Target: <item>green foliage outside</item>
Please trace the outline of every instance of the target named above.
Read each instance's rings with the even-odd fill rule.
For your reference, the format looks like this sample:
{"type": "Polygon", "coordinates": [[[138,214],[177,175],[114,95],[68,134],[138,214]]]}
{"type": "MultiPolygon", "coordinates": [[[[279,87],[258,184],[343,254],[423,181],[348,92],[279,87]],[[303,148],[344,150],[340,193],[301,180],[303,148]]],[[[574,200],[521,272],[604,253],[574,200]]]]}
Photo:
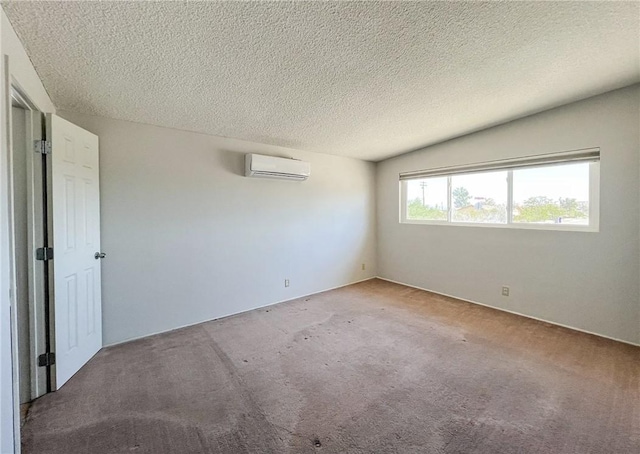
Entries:
{"type": "Polygon", "coordinates": [[[506,223],[507,215],[506,205],[502,204],[497,205],[494,203],[489,199],[489,201],[485,202],[481,208],[469,205],[453,211],[452,216],[453,221],[460,222],[485,223],[506,223]]]}
{"type": "Polygon", "coordinates": [[[407,215],[408,219],[415,220],[447,220],[447,210],[428,206],[424,206],[420,198],[417,198],[409,202],[407,215]]]}
{"type": "Polygon", "coordinates": [[[516,206],[513,218],[515,222],[526,222],[530,223],[555,221],[560,218],[565,219],[584,219],[588,218],[588,208],[587,204],[583,202],[579,202],[575,199],[569,198],[561,198],[557,201],[544,196],[532,197],[524,201],[522,205],[516,206]]]}
{"type": "MultiPolygon", "coordinates": [[[[514,206],[514,222],[530,223],[555,222],[559,219],[565,220],[588,219],[588,202],[580,202],[572,198],[561,198],[557,201],[545,196],[536,196],[526,200],[520,205],[514,206]]],[[[464,222],[507,223],[507,210],[505,204],[496,204],[493,199],[486,199],[480,208],[469,204],[471,199],[468,190],[461,187],[452,192],[454,207],[452,214],[452,221],[464,222]]],[[[439,207],[425,206],[420,198],[415,198],[409,202],[407,216],[410,220],[447,220],[447,210],[439,207]]]]}
{"type": "Polygon", "coordinates": [[[471,198],[469,192],[466,188],[462,187],[456,187],[452,192],[454,207],[459,209],[468,205],[471,198]]]}

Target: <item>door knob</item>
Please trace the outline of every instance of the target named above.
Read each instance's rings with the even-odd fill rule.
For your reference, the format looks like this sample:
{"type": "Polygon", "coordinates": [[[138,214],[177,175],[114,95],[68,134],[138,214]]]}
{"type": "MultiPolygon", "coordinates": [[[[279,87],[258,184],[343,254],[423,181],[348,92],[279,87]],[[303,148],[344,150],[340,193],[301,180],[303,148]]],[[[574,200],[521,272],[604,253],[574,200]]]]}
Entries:
{"type": "Polygon", "coordinates": [[[96,260],[101,259],[106,257],[106,253],[96,252],[94,256],[94,257],[96,260]]]}

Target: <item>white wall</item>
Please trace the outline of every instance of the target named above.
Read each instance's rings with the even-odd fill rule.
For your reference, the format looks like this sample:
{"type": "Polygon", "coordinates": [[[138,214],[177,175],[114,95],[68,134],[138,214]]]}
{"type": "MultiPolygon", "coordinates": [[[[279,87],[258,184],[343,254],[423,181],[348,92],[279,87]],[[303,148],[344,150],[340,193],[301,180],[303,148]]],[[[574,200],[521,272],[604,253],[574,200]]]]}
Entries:
{"type": "Polygon", "coordinates": [[[19,449],[19,445],[14,445],[14,437],[18,436],[19,429],[14,423],[17,417],[17,399],[13,399],[14,389],[12,382],[13,372],[11,342],[15,335],[15,311],[11,311],[10,290],[13,280],[10,269],[11,245],[10,241],[9,192],[9,159],[10,143],[9,139],[10,117],[9,84],[13,83],[23,91],[40,110],[53,113],[55,109],[27,55],[4,12],[0,10],[0,46],[2,59],[0,71],[2,82],[0,89],[0,453],[4,454],[13,452],[14,448],[19,449]],[[6,67],[5,56],[8,57],[8,71],[6,67]],[[3,76],[8,72],[8,80],[3,76]]]}
{"type": "Polygon", "coordinates": [[[639,246],[639,224],[640,84],[545,112],[378,163],[377,174],[378,275],[382,277],[634,343],[640,343],[639,246]],[[406,171],[588,147],[601,147],[600,233],[592,233],[472,227],[399,224],[398,220],[399,200],[398,173],[406,171]],[[511,297],[500,296],[501,285],[511,286],[511,297]]]}
{"type": "Polygon", "coordinates": [[[103,331],[106,345],[247,310],[375,276],[375,164],[347,158],[292,150],[123,121],[62,112],[63,117],[98,135],[100,140],[101,213],[102,247],[107,256],[103,263],[103,331]],[[245,152],[290,156],[311,162],[312,176],[305,182],[253,179],[243,177],[245,152]],[[290,279],[290,288],[284,288],[284,278],[290,279]]]}

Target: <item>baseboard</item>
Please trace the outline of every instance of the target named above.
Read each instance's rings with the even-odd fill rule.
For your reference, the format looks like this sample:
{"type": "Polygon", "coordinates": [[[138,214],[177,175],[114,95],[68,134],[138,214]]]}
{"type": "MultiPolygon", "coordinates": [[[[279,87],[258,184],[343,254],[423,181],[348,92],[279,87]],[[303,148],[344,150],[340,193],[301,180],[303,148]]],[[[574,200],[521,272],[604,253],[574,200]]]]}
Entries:
{"type": "Polygon", "coordinates": [[[379,276],[377,276],[378,279],[416,289],[429,292],[466,302],[486,307],[504,312],[523,317],[551,324],[557,326],[587,334],[622,343],[638,347],[640,347],[640,344],[608,336],[556,322],[513,311],[501,308],[487,304],[467,299],[421,287],[397,281],[379,276]]]}
{"type": "Polygon", "coordinates": [[[377,276],[373,276],[368,278],[363,279],[337,286],[310,293],[297,296],[283,300],[255,307],[237,312],[227,314],[196,322],[182,325],[172,328],[139,336],[108,344],[104,344],[102,348],[110,347],[131,342],[160,334],[166,333],[196,325],[222,319],[258,309],[306,297],[333,290],[345,287],[377,278],[377,276]]]}

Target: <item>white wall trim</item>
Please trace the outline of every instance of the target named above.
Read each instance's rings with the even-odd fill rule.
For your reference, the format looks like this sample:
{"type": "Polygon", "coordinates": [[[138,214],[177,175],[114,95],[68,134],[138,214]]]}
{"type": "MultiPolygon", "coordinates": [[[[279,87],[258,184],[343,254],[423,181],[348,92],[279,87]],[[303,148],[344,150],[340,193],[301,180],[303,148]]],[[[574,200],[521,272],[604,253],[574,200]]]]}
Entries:
{"type": "Polygon", "coordinates": [[[153,336],[171,332],[185,328],[226,318],[259,309],[299,299],[315,295],[329,291],[334,290],[356,284],[378,278],[376,275],[368,278],[363,279],[337,286],[314,292],[293,297],[288,299],[266,304],[242,311],[231,313],[221,316],[196,322],[182,325],[177,327],[148,334],[108,344],[103,345],[103,349],[106,348],[131,342],[153,336]]]}
{"type": "Polygon", "coordinates": [[[538,321],[551,324],[557,326],[587,334],[630,345],[640,347],[640,344],[612,337],[586,330],[548,320],[525,314],[501,308],[487,304],[463,298],[448,294],[425,288],[397,281],[379,276],[375,278],[396,284],[436,294],[443,296],[478,305],[504,312],[538,321]]]}

